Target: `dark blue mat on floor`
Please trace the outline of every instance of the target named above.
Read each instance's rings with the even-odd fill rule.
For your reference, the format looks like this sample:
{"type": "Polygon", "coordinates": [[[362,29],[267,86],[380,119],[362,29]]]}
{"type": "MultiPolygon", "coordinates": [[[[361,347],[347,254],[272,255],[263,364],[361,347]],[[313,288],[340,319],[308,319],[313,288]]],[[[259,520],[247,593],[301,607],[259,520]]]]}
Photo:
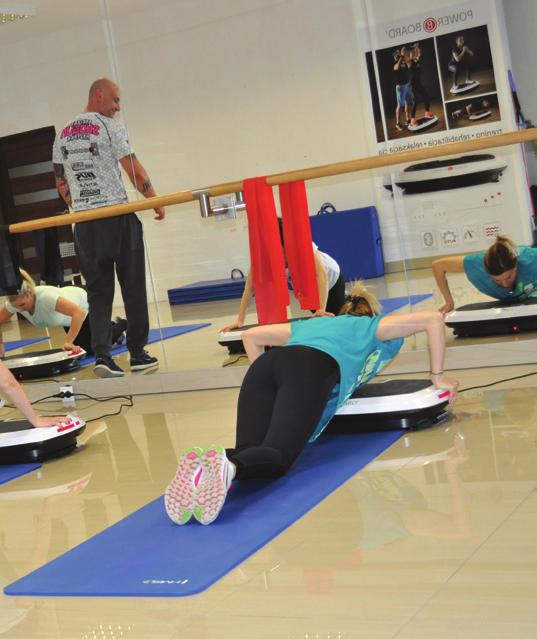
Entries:
{"type": "Polygon", "coordinates": [[[234,482],[222,513],[213,524],[203,527],[194,520],[183,526],[176,526],[167,517],[161,497],[89,540],[26,576],[7,586],[4,590],[7,595],[38,596],[188,596],[203,591],[241,563],[324,499],[400,437],[404,431],[327,436],[307,446],[293,470],[283,478],[270,482],[252,481],[234,482]]]}
{"type": "Polygon", "coordinates": [[[35,344],[49,339],[48,337],[41,337],[37,338],[18,340],[10,341],[5,343],[5,350],[9,351],[21,348],[35,344]]]}
{"type": "Polygon", "coordinates": [[[245,278],[228,278],[217,280],[196,282],[188,285],[168,290],[168,298],[171,305],[178,304],[182,304],[238,298],[242,296],[246,280],[245,278]]]}
{"type": "Polygon", "coordinates": [[[41,467],[41,463],[26,463],[28,464],[0,465],[0,485],[8,482],[23,475],[28,473],[41,467]]]}
{"type": "MultiPolygon", "coordinates": [[[[150,329],[149,334],[148,344],[169,339],[173,337],[185,334],[212,325],[209,323],[201,323],[199,324],[194,324],[177,326],[165,327],[158,329],[150,329]]],[[[117,355],[128,351],[125,344],[112,348],[112,355],[117,355]]],[[[95,356],[89,356],[83,359],[81,366],[88,365],[95,362],[95,356]]]]}
{"type": "MultiPolygon", "coordinates": [[[[212,301],[224,300],[242,297],[246,280],[245,278],[229,278],[217,280],[196,282],[182,287],[168,290],[168,297],[170,305],[197,303],[212,301]]],[[[291,285],[288,281],[288,288],[291,289],[291,285]]]]}
{"type": "Polygon", "coordinates": [[[416,295],[396,297],[383,299],[379,300],[382,308],[382,313],[390,313],[403,307],[410,304],[415,305],[433,296],[430,294],[419,294],[421,295],[416,295]]]}

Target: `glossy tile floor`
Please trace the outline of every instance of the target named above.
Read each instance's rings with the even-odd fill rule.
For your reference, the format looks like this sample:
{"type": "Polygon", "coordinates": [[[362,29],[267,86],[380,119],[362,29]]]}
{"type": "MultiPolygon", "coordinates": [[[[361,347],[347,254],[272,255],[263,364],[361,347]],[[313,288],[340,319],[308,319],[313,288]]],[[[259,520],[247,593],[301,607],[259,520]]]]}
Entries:
{"type": "MultiPolygon", "coordinates": [[[[537,554],[535,536],[537,517],[537,375],[485,389],[461,393],[450,424],[405,436],[301,520],[204,593],[187,599],[67,598],[16,598],[0,595],[0,637],[81,639],[114,638],[242,637],[299,639],[394,638],[400,639],[537,638],[537,554]]],[[[115,417],[102,418],[88,425],[76,454],[45,464],[42,469],[0,487],[0,583],[4,586],[73,547],[162,494],[175,469],[177,455],[186,445],[233,444],[235,406],[238,389],[136,397],[134,407],[115,417]]],[[[170,307],[164,303],[151,306],[151,326],[211,322],[210,327],[148,347],[169,370],[220,367],[229,363],[226,350],[216,344],[218,329],[234,320],[239,301],[170,307]]],[[[409,286],[398,273],[372,282],[380,298],[434,292],[430,271],[412,271],[409,286]]],[[[532,365],[458,372],[461,389],[535,371],[532,365]]],[[[462,276],[450,278],[457,305],[484,300],[462,276]]],[[[97,404],[87,401],[75,406],[85,420],[117,410],[118,403],[97,404]]],[[[5,340],[44,335],[23,321],[3,326],[5,340]]],[[[440,306],[438,293],[414,309],[419,311],[440,306]]],[[[53,330],[48,347],[62,344],[63,333],[53,330]]],[[[66,412],[62,405],[46,404],[47,413],[66,412]]],[[[92,378],[91,367],[76,373],[82,379],[92,378]]],[[[424,345],[407,339],[406,349],[424,345]]],[[[120,356],[119,363],[128,370],[127,356],[120,356]]],[[[4,408],[0,419],[13,415],[4,408]]],[[[254,312],[246,320],[256,322],[254,312]]]]}
{"type": "MultiPolygon", "coordinates": [[[[406,435],[302,519],[204,593],[188,598],[21,598],[0,596],[0,636],[12,638],[183,638],[388,639],[537,638],[537,547],[535,540],[537,517],[537,380],[534,376],[488,389],[463,392],[455,406],[450,424],[406,435]]],[[[0,487],[0,580],[4,586],[119,520],[162,493],[174,471],[178,452],[187,445],[232,444],[237,389],[137,397],[133,407],[120,416],[93,421],[81,438],[81,449],[71,456],[44,464],[42,469],[0,487]]],[[[509,367],[459,373],[462,388],[534,371],[532,367],[509,367]]],[[[78,403],[79,413],[87,419],[115,410],[117,405],[78,403]]]]}

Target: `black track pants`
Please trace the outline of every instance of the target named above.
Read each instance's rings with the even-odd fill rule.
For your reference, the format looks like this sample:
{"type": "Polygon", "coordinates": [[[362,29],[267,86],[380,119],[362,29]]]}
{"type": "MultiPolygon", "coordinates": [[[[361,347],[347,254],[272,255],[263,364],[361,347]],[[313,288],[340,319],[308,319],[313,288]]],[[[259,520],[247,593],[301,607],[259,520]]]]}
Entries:
{"type": "Polygon", "coordinates": [[[77,224],[75,225],[75,246],[82,274],[86,280],[89,308],[89,318],[93,351],[97,357],[109,356],[112,345],[112,329],[111,322],[114,293],[114,269],[116,272],[121,288],[128,326],[127,335],[127,346],[132,356],[139,356],[147,343],[149,327],[145,275],[145,261],[142,226],[135,214],[131,214],[77,224]]]}
{"type": "Polygon", "coordinates": [[[236,443],[235,448],[227,450],[227,456],[237,467],[237,479],[273,478],[284,475],[307,444],[321,417],[334,385],[339,382],[339,365],[330,355],[313,348],[302,346],[290,346],[273,349],[263,354],[250,366],[242,385],[238,401],[236,443]]]}

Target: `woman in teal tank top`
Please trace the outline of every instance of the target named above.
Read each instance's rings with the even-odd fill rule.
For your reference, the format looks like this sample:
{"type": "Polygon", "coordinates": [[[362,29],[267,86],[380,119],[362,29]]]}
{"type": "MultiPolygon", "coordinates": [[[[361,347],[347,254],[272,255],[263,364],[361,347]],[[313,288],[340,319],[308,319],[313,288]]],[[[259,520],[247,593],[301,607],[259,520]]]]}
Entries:
{"type": "Polygon", "coordinates": [[[226,449],[216,446],[205,449],[189,448],[182,454],[177,471],[166,492],[165,504],[168,515],[176,524],[185,524],[193,515],[201,524],[209,524],[218,516],[232,480],[278,478],[289,470],[308,442],[317,438],[336,412],[359,385],[366,383],[397,354],[405,337],[422,331],[428,333],[432,381],[436,387],[449,389],[453,401],[458,383],[444,375],[445,328],[442,315],[438,312],[426,312],[403,315],[379,315],[379,302],[358,283],[337,317],[319,317],[290,323],[259,326],[243,332],[243,342],[251,364],[242,384],[238,402],[235,448],[226,449]],[[266,351],[265,346],[279,346],[266,351]]]}
{"type": "Polygon", "coordinates": [[[495,242],[485,251],[464,256],[460,255],[442,258],[433,262],[432,267],[436,282],[446,302],[439,310],[444,313],[450,312],[455,307],[447,279],[446,273],[464,272],[471,283],[481,292],[499,300],[516,300],[521,301],[528,298],[537,296],[537,248],[525,246],[517,247],[515,243],[505,236],[498,236],[495,242]]]}

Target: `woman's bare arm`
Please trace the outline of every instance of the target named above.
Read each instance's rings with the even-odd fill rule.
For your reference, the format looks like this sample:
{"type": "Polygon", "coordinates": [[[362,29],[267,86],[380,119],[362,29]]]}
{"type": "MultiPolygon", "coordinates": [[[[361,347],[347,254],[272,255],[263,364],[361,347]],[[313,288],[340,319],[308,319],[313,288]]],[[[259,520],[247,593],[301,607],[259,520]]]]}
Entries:
{"type": "Polygon", "coordinates": [[[450,312],[454,307],[454,301],[452,297],[448,282],[446,275],[448,273],[457,273],[464,272],[464,256],[460,255],[443,258],[433,261],[432,268],[436,283],[446,303],[438,310],[443,313],[450,312]]]}
{"type": "Polygon", "coordinates": [[[445,327],[442,314],[436,311],[384,316],[378,323],[376,334],[377,338],[383,341],[398,338],[404,338],[420,332],[427,332],[428,340],[430,364],[430,371],[433,383],[438,388],[447,388],[452,391],[451,402],[454,401],[458,385],[458,381],[444,375],[445,342],[445,327]]]}
{"type": "Polygon", "coordinates": [[[250,362],[254,362],[263,353],[266,346],[283,346],[289,341],[291,334],[291,329],[290,324],[271,324],[254,327],[245,331],[242,335],[242,340],[250,362]]]}

